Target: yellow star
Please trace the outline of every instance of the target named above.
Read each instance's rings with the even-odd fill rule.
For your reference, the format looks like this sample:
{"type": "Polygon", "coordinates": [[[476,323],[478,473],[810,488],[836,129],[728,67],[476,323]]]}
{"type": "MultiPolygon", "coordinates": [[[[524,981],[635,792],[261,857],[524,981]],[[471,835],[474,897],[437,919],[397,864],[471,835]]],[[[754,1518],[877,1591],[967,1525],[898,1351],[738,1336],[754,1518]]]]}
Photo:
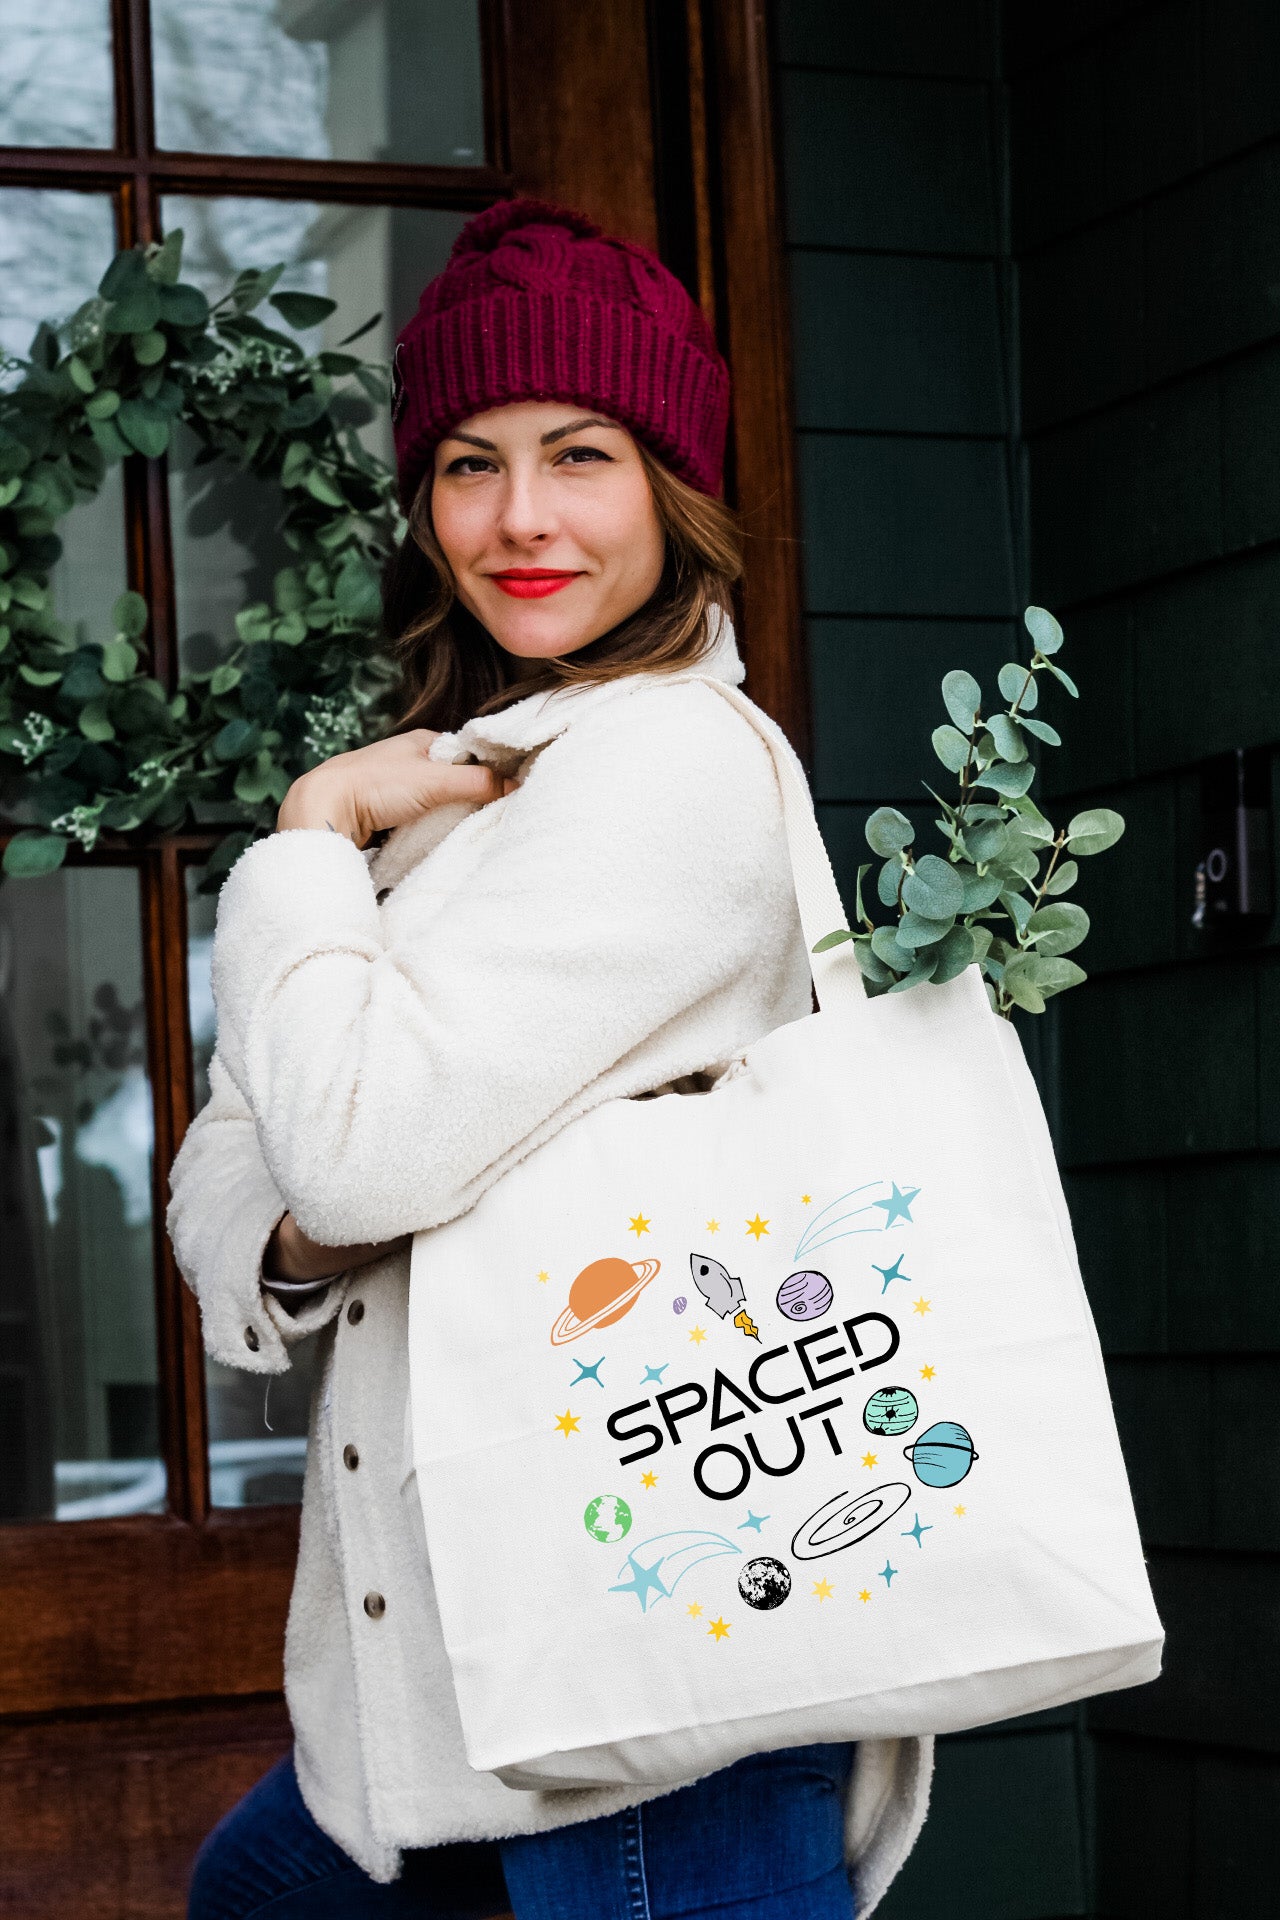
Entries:
{"type": "Polygon", "coordinates": [[[706,1231],[713,1233],[719,1230],[720,1223],[713,1218],[706,1221],[706,1231]]]}
{"type": "Polygon", "coordinates": [[[862,1589],[859,1594],[859,1599],[864,1603],[868,1603],[871,1597],[870,1590],[862,1589]]]}
{"type": "Polygon", "coordinates": [[[873,1453],[869,1452],[862,1456],[862,1464],[869,1469],[875,1467],[878,1463],[878,1456],[873,1453]]]}
{"type": "Polygon", "coordinates": [[[651,1219],[647,1219],[641,1212],[630,1220],[629,1229],[637,1234],[637,1237],[649,1230],[651,1219]]]}
{"type": "Polygon", "coordinates": [[[962,1504],[957,1506],[953,1509],[953,1513],[958,1517],[963,1517],[966,1513],[966,1507],[962,1504]]]}
{"type": "Polygon", "coordinates": [[[746,1231],[758,1240],[764,1234],[768,1232],[768,1222],[762,1219],[758,1214],[746,1223],[746,1231]]]}
{"type": "Polygon", "coordinates": [[[913,1311],[921,1317],[931,1311],[931,1303],[921,1296],[914,1304],[913,1311]]]}
{"type": "Polygon", "coordinates": [[[689,1604],[687,1611],[688,1616],[695,1619],[700,1617],[704,1611],[701,1603],[694,1602],[689,1604]]]}
{"type": "Polygon", "coordinates": [[[642,1475],[642,1486],[649,1488],[656,1486],[657,1480],[656,1474],[649,1470],[642,1475]]]}
{"type": "Polygon", "coordinates": [[[557,1429],[563,1432],[566,1437],[572,1432],[577,1430],[579,1425],[579,1419],[571,1414],[567,1408],[565,1414],[556,1418],[555,1424],[557,1429]]]}
{"type": "Polygon", "coordinates": [[[542,1270],[537,1273],[537,1280],[541,1283],[546,1283],[549,1279],[548,1271],[542,1270]]]}
{"type": "Polygon", "coordinates": [[[935,1377],[935,1368],[929,1364],[919,1368],[920,1376],[923,1380],[930,1381],[935,1377]]]}
{"type": "Polygon", "coordinates": [[[694,1326],[689,1333],[689,1338],[692,1343],[696,1344],[700,1344],[706,1339],[706,1334],[705,1329],[700,1326],[694,1326]]]}
{"type": "Polygon", "coordinates": [[[825,1601],[834,1595],[834,1587],[824,1579],[813,1583],[813,1594],[821,1601],[825,1601]]]}
{"type": "Polygon", "coordinates": [[[811,1203],[811,1195],[807,1194],[801,1195],[802,1204],[807,1205],[811,1203]]]}
{"type": "Polygon", "coordinates": [[[729,1626],[721,1617],[711,1621],[708,1632],[717,1642],[729,1635],[729,1626]]]}

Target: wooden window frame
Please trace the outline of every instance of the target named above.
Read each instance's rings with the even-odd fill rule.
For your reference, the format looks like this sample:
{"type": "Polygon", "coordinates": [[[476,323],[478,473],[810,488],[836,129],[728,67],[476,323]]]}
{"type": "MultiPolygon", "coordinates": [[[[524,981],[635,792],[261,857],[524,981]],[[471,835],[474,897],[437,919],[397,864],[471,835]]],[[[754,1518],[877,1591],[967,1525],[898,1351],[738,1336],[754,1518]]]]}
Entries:
{"type": "MultiPolygon", "coordinates": [[[[162,196],[182,192],[453,210],[473,210],[520,191],[581,205],[604,223],[662,248],[702,303],[735,370],[728,494],[744,514],[749,554],[738,614],[750,694],[778,719],[807,759],[809,697],[800,619],[788,333],[775,173],[767,0],[610,0],[604,16],[577,0],[481,0],[486,130],[486,164],[468,169],[155,151],[149,0],[111,0],[116,123],[113,149],[0,148],[0,187],[69,188],[112,195],[119,246],[158,240],[162,196]],[[648,85],[618,90],[618,73],[647,75],[648,85]],[[602,133],[599,101],[610,101],[608,136],[602,133]]],[[[197,1304],[178,1273],[164,1225],[170,1164],[192,1114],[192,1061],[187,1016],[185,868],[213,848],[216,831],[104,837],[92,857],[71,850],[67,865],[122,863],[140,872],[148,1063],[155,1116],[152,1204],[161,1443],[168,1476],[168,1512],[119,1520],[0,1524],[0,1716],[48,1715],[153,1702],[277,1695],[281,1678],[282,1628],[297,1550],[297,1508],[210,1508],[203,1350],[197,1304]]],[[[124,462],[127,580],[149,599],[155,677],[172,690],[178,674],[175,592],[165,462],[132,456],[124,462]]]]}

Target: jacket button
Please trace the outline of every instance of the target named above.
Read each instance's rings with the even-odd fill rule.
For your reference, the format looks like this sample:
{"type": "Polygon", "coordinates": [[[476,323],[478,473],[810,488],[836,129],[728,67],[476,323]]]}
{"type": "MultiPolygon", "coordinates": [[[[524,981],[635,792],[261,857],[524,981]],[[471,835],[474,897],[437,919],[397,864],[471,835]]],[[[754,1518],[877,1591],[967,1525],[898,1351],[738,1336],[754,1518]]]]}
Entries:
{"type": "Polygon", "coordinates": [[[244,1335],[245,1343],[250,1351],[257,1352],[261,1346],[257,1330],[250,1324],[245,1329],[244,1335]]]}
{"type": "Polygon", "coordinates": [[[347,1319],[350,1324],[355,1325],[359,1323],[364,1316],[365,1309],[362,1300],[356,1299],[351,1302],[347,1310],[347,1319]]]}
{"type": "Polygon", "coordinates": [[[375,1591],[370,1591],[365,1595],[363,1603],[364,1611],[369,1618],[375,1620],[382,1617],[386,1609],[385,1599],[381,1594],[375,1591]]]}
{"type": "Polygon", "coordinates": [[[351,1444],[347,1444],[343,1451],[343,1462],[348,1470],[355,1471],[359,1464],[359,1454],[357,1448],[351,1444]]]}

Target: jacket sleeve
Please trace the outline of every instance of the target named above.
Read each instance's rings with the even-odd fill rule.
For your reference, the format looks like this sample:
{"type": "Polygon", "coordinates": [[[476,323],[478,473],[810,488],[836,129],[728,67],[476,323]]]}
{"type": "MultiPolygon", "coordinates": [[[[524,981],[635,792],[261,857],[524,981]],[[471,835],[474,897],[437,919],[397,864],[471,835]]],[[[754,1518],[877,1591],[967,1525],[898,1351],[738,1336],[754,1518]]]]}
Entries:
{"type": "Polygon", "coordinates": [[[293,1315],[261,1287],[261,1263],[269,1233],[288,1207],[264,1163],[252,1114],[216,1052],[210,1066],[210,1099],[190,1125],[172,1165],[166,1222],[180,1271],[199,1301],[206,1348],[216,1360],[252,1372],[275,1373],[289,1369],[288,1348],[336,1315],[345,1289],[339,1277],[293,1315]]]}
{"type": "Polygon", "coordinates": [[[518,789],[476,812],[490,838],[467,886],[442,903],[409,877],[382,924],[366,860],[349,839],[327,830],[287,829],[250,846],[231,869],[220,896],[212,966],[220,1049],[256,1120],[269,1173],[306,1234],[326,1242],[382,1239],[440,1224],[471,1205],[476,1181],[603,1074],[662,1028],[757,962],[773,923],[780,946],[798,927],[776,775],[765,743],[710,687],[692,682],[648,685],[602,705],[541,749],[518,789]]]}

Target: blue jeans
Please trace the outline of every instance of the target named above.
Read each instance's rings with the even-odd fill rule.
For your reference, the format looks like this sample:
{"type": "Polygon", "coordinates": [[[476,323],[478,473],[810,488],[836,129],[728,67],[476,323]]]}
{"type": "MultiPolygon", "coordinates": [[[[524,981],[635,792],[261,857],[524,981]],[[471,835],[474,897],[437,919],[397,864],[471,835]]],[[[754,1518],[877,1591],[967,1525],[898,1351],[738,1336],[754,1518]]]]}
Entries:
{"type": "Polygon", "coordinates": [[[496,1843],[459,1843],[406,1852],[401,1879],[390,1885],[376,1884],[318,1827],[302,1803],[291,1756],[281,1760],[219,1824],[201,1847],[193,1873],[187,1920],[456,1920],[476,1920],[512,1908],[518,1920],[691,1920],[853,1920],[854,1904],[842,1848],[844,1801],[854,1751],[850,1745],[813,1745],[747,1758],[688,1787],[614,1814],[496,1843]]]}

